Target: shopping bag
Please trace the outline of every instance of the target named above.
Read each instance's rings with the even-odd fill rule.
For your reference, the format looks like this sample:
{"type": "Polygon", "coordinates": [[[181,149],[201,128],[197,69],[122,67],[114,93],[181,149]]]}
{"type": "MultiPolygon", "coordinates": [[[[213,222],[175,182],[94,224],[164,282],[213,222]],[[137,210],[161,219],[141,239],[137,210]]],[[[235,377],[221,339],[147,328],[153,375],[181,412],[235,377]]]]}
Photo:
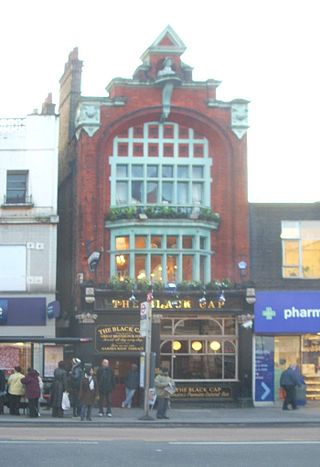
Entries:
{"type": "Polygon", "coordinates": [[[284,400],[286,396],[286,392],[284,388],[280,387],[279,390],[279,398],[280,400],[284,400]]]}
{"type": "Polygon", "coordinates": [[[67,410],[70,409],[70,405],[71,406],[68,392],[63,392],[62,401],[62,405],[61,405],[63,410],[67,410]]]}

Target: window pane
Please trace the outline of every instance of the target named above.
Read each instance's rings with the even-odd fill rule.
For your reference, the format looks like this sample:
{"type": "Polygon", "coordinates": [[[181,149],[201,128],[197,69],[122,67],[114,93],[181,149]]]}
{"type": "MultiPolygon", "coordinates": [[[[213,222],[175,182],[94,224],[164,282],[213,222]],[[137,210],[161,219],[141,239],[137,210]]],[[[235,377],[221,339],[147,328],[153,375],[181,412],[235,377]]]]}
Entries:
{"type": "Polygon", "coordinates": [[[138,249],[145,249],[146,247],[146,237],[144,236],[136,236],[135,239],[135,248],[138,249]]]}
{"type": "Polygon", "coordinates": [[[183,262],[182,279],[186,281],[192,281],[193,275],[192,276],[193,266],[193,256],[185,255],[183,255],[183,262]]]}
{"type": "Polygon", "coordinates": [[[307,240],[302,242],[302,267],[303,277],[308,278],[316,278],[320,277],[320,241],[312,240],[307,240]]]}
{"type": "Polygon", "coordinates": [[[181,320],[177,322],[175,326],[174,333],[176,335],[199,335],[200,325],[199,320],[193,319],[195,320],[188,319],[184,319],[186,320],[181,320]]]}
{"type": "Polygon", "coordinates": [[[175,283],[176,282],[177,270],[177,256],[170,256],[168,254],[167,259],[167,282],[171,282],[175,283]]]}
{"type": "Polygon", "coordinates": [[[178,166],[177,169],[177,177],[180,178],[189,178],[189,170],[188,172],[189,167],[187,166],[178,166]]]}
{"type": "Polygon", "coordinates": [[[117,205],[126,204],[128,203],[128,183],[126,182],[117,182],[116,185],[116,203],[117,205]]]}
{"type": "Polygon", "coordinates": [[[129,276],[129,256],[130,255],[126,254],[115,255],[115,267],[117,275],[120,279],[120,280],[125,278],[129,276]]]}
{"type": "Polygon", "coordinates": [[[301,237],[303,240],[310,239],[320,239],[320,222],[314,221],[305,221],[301,222],[301,237]]]}
{"type": "Polygon", "coordinates": [[[200,249],[204,250],[205,248],[206,250],[206,237],[202,237],[201,235],[200,240],[200,249]]]}
{"type": "Polygon", "coordinates": [[[178,182],[178,196],[177,198],[178,204],[188,204],[188,183],[184,182],[178,182]]]}
{"type": "Polygon", "coordinates": [[[135,278],[138,280],[142,280],[146,279],[146,255],[135,255],[135,278]]]}
{"type": "Polygon", "coordinates": [[[207,258],[205,256],[201,255],[200,256],[200,280],[203,284],[205,281],[205,269],[207,258]]]}
{"type": "Polygon", "coordinates": [[[236,324],[235,319],[225,319],[224,322],[224,334],[227,335],[235,335],[236,324]]]}
{"type": "Polygon", "coordinates": [[[178,237],[174,236],[168,236],[167,239],[167,248],[177,248],[177,241],[178,237]]]}
{"type": "Polygon", "coordinates": [[[148,182],[147,185],[147,203],[152,203],[154,204],[158,202],[158,182],[148,182]]]}
{"type": "Polygon", "coordinates": [[[7,172],[7,185],[6,202],[26,202],[27,180],[27,173],[19,173],[7,172]]]}
{"type": "Polygon", "coordinates": [[[116,250],[128,250],[129,248],[129,236],[121,236],[117,237],[116,238],[116,250]]]}
{"type": "Polygon", "coordinates": [[[224,379],[234,379],[236,375],[236,363],[235,356],[234,356],[226,355],[228,356],[224,356],[224,379]]]}
{"type": "Polygon", "coordinates": [[[165,178],[173,178],[173,166],[171,165],[163,165],[162,168],[162,177],[165,178]]]}
{"type": "Polygon", "coordinates": [[[134,181],[133,183],[132,181],[132,202],[140,203],[143,202],[143,182],[134,181]]]}
{"type": "Polygon", "coordinates": [[[171,204],[173,201],[173,182],[163,182],[162,185],[162,202],[166,202],[171,204]]]}
{"type": "Polygon", "coordinates": [[[284,248],[283,261],[285,266],[294,266],[292,265],[298,266],[299,264],[299,242],[294,240],[287,240],[283,241],[283,250],[284,248]]]}
{"type": "Polygon", "coordinates": [[[171,335],[173,334],[172,327],[172,320],[168,319],[162,319],[160,323],[160,335],[171,335]]]}
{"type": "Polygon", "coordinates": [[[151,277],[154,282],[160,282],[162,279],[162,257],[159,255],[151,255],[151,277]]]}
{"type": "Polygon", "coordinates": [[[282,223],[282,227],[281,238],[284,239],[295,239],[299,238],[300,234],[299,233],[299,223],[294,221],[283,221],[282,223]]]}
{"type": "Polygon", "coordinates": [[[191,249],[193,246],[193,237],[191,236],[183,236],[182,245],[184,249],[191,249]]]}
{"type": "Polygon", "coordinates": [[[201,183],[192,183],[192,203],[199,204],[201,204],[203,200],[203,184],[201,183]]]}
{"type": "Polygon", "coordinates": [[[192,169],[192,177],[195,178],[203,178],[203,167],[201,166],[193,166],[192,169]]]}
{"type": "Polygon", "coordinates": [[[147,177],[152,178],[158,177],[158,166],[156,165],[148,165],[147,168],[147,177]]]}
{"type": "Polygon", "coordinates": [[[143,176],[143,165],[139,165],[135,164],[136,165],[132,165],[132,177],[135,178],[142,178],[143,176]]]}
{"type": "Polygon", "coordinates": [[[119,179],[120,178],[128,177],[128,167],[127,165],[119,164],[116,168],[116,175],[119,179]]]}
{"type": "Polygon", "coordinates": [[[161,244],[162,238],[161,236],[151,236],[151,248],[161,248],[161,244]]]}

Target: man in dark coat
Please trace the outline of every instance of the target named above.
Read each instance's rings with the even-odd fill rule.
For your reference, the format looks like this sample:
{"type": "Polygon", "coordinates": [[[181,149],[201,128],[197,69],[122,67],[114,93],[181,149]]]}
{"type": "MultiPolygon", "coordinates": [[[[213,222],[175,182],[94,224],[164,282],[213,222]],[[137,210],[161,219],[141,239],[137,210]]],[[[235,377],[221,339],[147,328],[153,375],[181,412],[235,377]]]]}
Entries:
{"type": "Polygon", "coordinates": [[[101,365],[97,371],[97,381],[99,396],[99,416],[103,416],[104,414],[103,408],[106,406],[107,410],[106,411],[106,416],[112,417],[111,406],[111,396],[112,392],[115,387],[115,379],[113,371],[109,365],[109,360],[103,358],[101,365]]]}
{"type": "Polygon", "coordinates": [[[131,408],[132,402],[133,397],[136,391],[139,387],[140,380],[140,376],[137,365],[133,363],[131,366],[131,369],[127,374],[125,378],[125,391],[126,397],[124,401],[122,403],[122,408],[126,407],[131,408]]]}
{"type": "Polygon", "coordinates": [[[58,368],[54,369],[54,380],[52,384],[51,391],[51,395],[52,417],[63,417],[64,413],[62,407],[62,402],[63,392],[67,390],[67,373],[64,362],[60,361],[58,364],[58,368]]]}
{"type": "Polygon", "coordinates": [[[291,405],[293,410],[297,409],[295,389],[296,386],[302,386],[300,381],[296,370],[297,366],[295,364],[291,364],[287,369],[282,372],[280,379],[280,386],[284,389],[286,394],[284,400],[282,410],[289,410],[288,405],[291,405]]]}

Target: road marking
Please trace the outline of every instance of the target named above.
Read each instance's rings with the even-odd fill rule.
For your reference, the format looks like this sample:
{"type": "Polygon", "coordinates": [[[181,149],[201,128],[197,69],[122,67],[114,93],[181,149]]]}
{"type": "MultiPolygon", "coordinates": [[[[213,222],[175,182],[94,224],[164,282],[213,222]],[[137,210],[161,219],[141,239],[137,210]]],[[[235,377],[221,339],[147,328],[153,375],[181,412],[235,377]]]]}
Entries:
{"type": "Polygon", "coordinates": [[[93,441],[92,442],[86,441],[63,441],[37,440],[0,440],[0,444],[52,444],[62,444],[67,445],[72,444],[91,445],[95,445],[99,444],[99,442],[93,441]]]}
{"type": "Polygon", "coordinates": [[[320,445],[320,441],[238,441],[234,442],[222,441],[211,441],[187,442],[173,441],[168,444],[175,445],[320,445]]]}

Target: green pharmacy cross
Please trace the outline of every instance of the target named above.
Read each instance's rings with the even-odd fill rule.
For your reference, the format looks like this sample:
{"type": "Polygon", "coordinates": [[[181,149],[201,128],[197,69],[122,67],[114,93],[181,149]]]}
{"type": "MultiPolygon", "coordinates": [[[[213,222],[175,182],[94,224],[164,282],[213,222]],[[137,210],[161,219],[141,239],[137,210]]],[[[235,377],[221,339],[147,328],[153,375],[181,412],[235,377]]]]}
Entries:
{"type": "Polygon", "coordinates": [[[262,316],[267,320],[271,320],[276,316],[276,312],[271,308],[273,307],[265,307],[267,308],[263,311],[262,312],[262,316]]]}

